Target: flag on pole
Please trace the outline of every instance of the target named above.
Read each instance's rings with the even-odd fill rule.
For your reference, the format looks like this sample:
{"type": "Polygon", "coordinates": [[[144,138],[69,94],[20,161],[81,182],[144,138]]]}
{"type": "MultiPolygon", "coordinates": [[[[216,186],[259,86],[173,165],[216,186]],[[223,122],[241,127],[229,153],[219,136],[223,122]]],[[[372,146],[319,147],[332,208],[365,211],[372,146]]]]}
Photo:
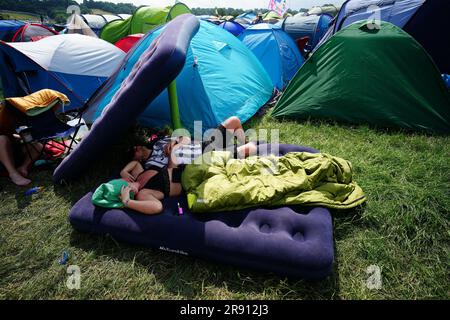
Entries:
{"type": "Polygon", "coordinates": [[[273,11],[277,13],[279,16],[283,17],[286,12],[287,12],[288,8],[287,0],[269,0],[269,4],[268,8],[273,11]]]}

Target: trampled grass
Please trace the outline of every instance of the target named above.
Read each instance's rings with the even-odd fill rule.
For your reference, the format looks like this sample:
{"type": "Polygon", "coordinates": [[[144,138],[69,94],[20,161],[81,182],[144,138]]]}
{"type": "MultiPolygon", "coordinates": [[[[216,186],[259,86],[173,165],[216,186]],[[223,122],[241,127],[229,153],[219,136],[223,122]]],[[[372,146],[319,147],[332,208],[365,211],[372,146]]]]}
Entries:
{"type": "MultiPolygon", "coordinates": [[[[45,186],[45,191],[29,197],[23,195],[24,189],[13,186],[1,177],[0,220],[0,298],[41,299],[69,299],[76,298],[103,299],[122,298],[145,299],[390,299],[449,298],[448,286],[450,179],[450,138],[430,135],[379,131],[363,126],[352,127],[325,123],[293,122],[280,122],[266,116],[247,124],[255,128],[280,129],[280,142],[308,145],[330,154],[348,159],[352,162],[356,179],[368,196],[367,204],[357,210],[334,213],[335,260],[333,275],[319,282],[307,282],[205,261],[150,249],[133,247],[116,241],[108,236],[101,237],[82,234],[72,229],[67,219],[70,208],[85,193],[115,172],[120,164],[120,159],[95,164],[91,172],[69,187],[54,186],[51,181],[51,168],[36,169],[32,174],[35,184],[45,186]],[[66,286],[66,267],[57,263],[64,249],[70,253],[70,263],[81,267],[81,290],[69,290],[66,286]],[[381,268],[382,289],[369,289],[365,283],[369,275],[366,271],[371,264],[381,268]]],[[[119,153],[117,149],[109,151],[111,155],[119,153]]]]}

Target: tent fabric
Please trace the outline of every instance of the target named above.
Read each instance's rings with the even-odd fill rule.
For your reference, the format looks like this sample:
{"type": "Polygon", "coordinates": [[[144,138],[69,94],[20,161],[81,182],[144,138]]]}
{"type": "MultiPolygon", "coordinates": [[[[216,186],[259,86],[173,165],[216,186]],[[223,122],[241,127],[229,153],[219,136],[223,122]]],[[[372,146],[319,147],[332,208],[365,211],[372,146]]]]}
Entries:
{"type": "Polygon", "coordinates": [[[93,14],[82,14],[81,17],[84,21],[91,29],[94,33],[95,32],[97,36],[108,21],[101,15],[93,14]]]}
{"type": "Polygon", "coordinates": [[[0,42],[0,71],[5,97],[25,96],[39,90],[48,88],[58,91],[66,95],[72,102],[70,107],[74,109],[82,107],[86,101],[98,88],[117,68],[121,63],[125,55],[120,49],[100,39],[77,34],[68,34],[49,37],[36,42],[10,43],[0,42]]]}
{"type": "Polygon", "coordinates": [[[273,11],[269,11],[262,15],[262,17],[264,22],[269,23],[277,23],[282,17],[278,15],[279,14],[273,11]]]}
{"type": "Polygon", "coordinates": [[[312,50],[315,47],[327,31],[332,18],[329,14],[322,14],[320,15],[296,15],[291,17],[287,17],[283,22],[282,27],[285,32],[286,32],[295,40],[299,39],[303,37],[309,37],[309,45],[312,50]]]}
{"type": "Polygon", "coordinates": [[[103,27],[109,22],[117,20],[124,20],[132,16],[128,14],[107,15],[95,14],[82,14],[81,16],[84,21],[96,34],[97,35],[99,35],[103,27]]]}
{"type": "Polygon", "coordinates": [[[102,15],[106,20],[108,22],[114,21],[117,20],[123,20],[123,18],[121,16],[112,14],[106,14],[102,15]]]}
{"type": "Polygon", "coordinates": [[[0,40],[7,42],[11,42],[14,35],[17,31],[18,30],[25,25],[25,22],[24,22],[17,20],[0,20],[0,40]]]}
{"type": "Polygon", "coordinates": [[[403,128],[410,130],[443,133],[450,133],[450,96],[435,65],[420,45],[413,38],[396,26],[382,21],[380,29],[372,29],[365,23],[358,22],[347,27],[336,34],[320,47],[305,63],[291,82],[273,110],[272,115],[277,118],[295,118],[299,119],[314,118],[331,119],[349,123],[367,123],[375,126],[403,128]]]}
{"type": "Polygon", "coordinates": [[[334,34],[343,28],[355,22],[376,18],[393,24],[403,29],[416,39],[427,51],[430,54],[442,73],[450,73],[450,47],[447,42],[442,38],[442,34],[446,34],[450,31],[447,23],[450,10],[450,1],[446,0],[347,0],[342,6],[332,25],[326,34],[319,43],[320,46],[334,34]]]}
{"type": "Polygon", "coordinates": [[[117,14],[118,16],[124,20],[125,20],[132,16],[131,14],[117,14]]]}
{"type": "Polygon", "coordinates": [[[23,26],[17,30],[12,39],[12,42],[25,42],[36,41],[46,37],[57,35],[58,33],[43,25],[34,23],[28,23],[23,26]]]}
{"type": "Polygon", "coordinates": [[[142,6],[137,9],[133,15],[125,20],[117,20],[107,23],[103,28],[100,34],[101,38],[111,43],[115,43],[124,37],[128,35],[140,33],[145,33],[171,20],[178,15],[191,12],[189,8],[182,3],[178,3],[171,7],[161,8],[157,8],[146,6],[142,6]]]}
{"type": "Polygon", "coordinates": [[[237,22],[233,21],[223,21],[219,26],[226,30],[235,36],[239,36],[245,28],[237,22]]]}
{"type": "Polygon", "coordinates": [[[81,16],[74,13],[70,18],[69,24],[66,28],[66,34],[80,34],[97,38],[97,35],[82,18],[81,16]]]}
{"type": "Polygon", "coordinates": [[[246,28],[251,25],[256,18],[256,14],[255,13],[250,11],[237,16],[234,20],[246,28]]]}
{"type": "Polygon", "coordinates": [[[116,42],[115,45],[117,47],[126,53],[130,51],[133,46],[142,39],[145,35],[143,34],[133,34],[135,35],[130,35],[123,38],[116,42]]]}
{"type": "MultiPolygon", "coordinates": [[[[230,33],[215,25],[205,21],[200,21],[200,28],[191,41],[184,67],[176,79],[179,108],[182,123],[185,128],[193,131],[194,121],[202,120],[203,130],[215,127],[229,117],[234,115],[240,118],[243,123],[256,113],[258,109],[270,99],[273,90],[273,86],[269,76],[253,53],[240,41],[230,33]]],[[[99,117],[141,56],[152,43],[157,36],[164,32],[164,26],[147,35],[127,56],[120,72],[109,80],[102,90],[88,102],[89,107],[85,115],[86,122],[91,122],[99,117]]],[[[166,89],[148,107],[137,120],[144,126],[161,128],[166,125],[171,125],[171,118],[168,94],[166,89]]]]}
{"type": "Polygon", "coordinates": [[[450,33],[448,22],[450,11],[450,1],[444,0],[436,0],[432,1],[428,0],[422,6],[408,22],[404,27],[403,30],[410,34],[417,41],[423,46],[434,61],[442,73],[450,74],[450,42],[446,36],[450,33]]]}
{"type": "Polygon", "coordinates": [[[294,41],[278,26],[269,24],[261,23],[252,26],[246,29],[238,38],[252,51],[262,64],[269,75],[274,86],[282,90],[293,77],[304,62],[304,60],[299,51],[294,41]]]}
{"type": "Polygon", "coordinates": [[[310,15],[318,15],[327,14],[333,16],[333,17],[337,15],[339,11],[338,7],[337,7],[334,5],[323,5],[325,6],[320,6],[312,7],[312,8],[308,10],[307,14],[310,15]]]}

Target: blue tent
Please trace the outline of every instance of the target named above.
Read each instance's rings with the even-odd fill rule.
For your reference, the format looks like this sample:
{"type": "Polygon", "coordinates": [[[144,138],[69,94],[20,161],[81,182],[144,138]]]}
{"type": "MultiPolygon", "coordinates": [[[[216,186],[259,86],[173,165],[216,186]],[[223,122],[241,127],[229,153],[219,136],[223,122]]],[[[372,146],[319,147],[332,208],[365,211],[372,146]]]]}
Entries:
{"type": "Polygon", "coordinates": [[[271,78],[272,82],[278,89],[282,90],[293,77],[304,61],[295,43],[289,35],[280,28],[282,27],[272,24],[260,23],[247,28],[238,38],[253,52],[263,65],[271,78]]]}
{"type": "Polygon", "coordinates": [[[17,30],[24,26],[25,24],[24,22],[16,20],[0,20],[0,40],[8,42],[12,41],[12,39],[17,30]]]}
{"type": "Polygon", "coordinates": [[[251,25],[256,18],[256,14],[254,12],[250,11],[242,14],[236,17],[234,20],[235,21],[239,23],[246,28],[251,25]]]}
{"type": "MultiPolygon", "coordinates": [[[[194,127],[193,122],[202,120],[203,131],[216,126],[227,118],[233,115],[238,117],[244,122],[254,115],[271,97],[273,92],[272,82],[261,64],[251,51],[234,36],[220,27],[205,21],[200,21],[200,28],[191,41],[184,67],[176,79],[177,92],[180,115],[183,126],[193,132],[194,127]]],[[[164,26],[147,34],[132,51],[128,53],[119,72],[110,78],[103,87],[88,103],[88,109],[85,115],[85,121],[91,122],[97,119],[119,89],[122,83],[128,76],[141,55],[146,51],[156,37],[164,30],[164,26]]],[[[141,125],[157,128],[172,124],[168,94],[166,89],[149,106],[143,113],[138,120],[141,125]]]]}
{"type": "Polygon", "coordinates": [[[292,17],[288,17],[283,21],[282,26],[283,30],[291,36],[295,40],[305,37],[309,37],[309,41],[308,45],[311,50],[317,45],[320,40],[324,35],[328,29],[329,25],[332,20],[331,16],[327,14],[315,15],[308,15],[298,14],[292,17]]]}
{"type": "Polygon", "coordinates": [[[334,34],[348,25],[355,22],[375,18],[389,22],[401,28],[407,32],[421,44],[432,58],[442,73],[450,73],[450,47],[448,39],[445,35],[449,33],[448,21],[450,10],[450,0],[347,0],[342,6],[332,25],[320,42],[319,46],[334,34]]]}
{"type": "Polygon", "coordinates": [[[5,97],[23,96],[46,88],[56,90],[67,95],[71,102],[70,109],[81,108],[87,100],[113,72],[117,69],[125,55],[121,50],[105,41],[96,38],[75,34],[57,35],[45,38],[35,42],[27,42],[7,43],[0,41],[0,75],[5,97]]]}
{"type": "Polygon", "coordinates": [[[220,26],[221,27],[231,33],[235,36],[239,36],[245,28],[240,24],[238,22],[232,21],[225,21],[221,23],[220,26]]]}

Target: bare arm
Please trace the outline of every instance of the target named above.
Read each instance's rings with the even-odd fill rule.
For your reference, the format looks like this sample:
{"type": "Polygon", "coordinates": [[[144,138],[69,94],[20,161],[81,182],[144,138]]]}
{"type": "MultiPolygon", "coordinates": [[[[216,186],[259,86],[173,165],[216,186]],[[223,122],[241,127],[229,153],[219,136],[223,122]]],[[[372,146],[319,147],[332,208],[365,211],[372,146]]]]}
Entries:
{"type": "Polygon", "coordinates": [[[150,193],[141,193],[143,195],[137,196],[137,200],[131,200],[129,196],[131,189],[130,187],[123,187],[121,191],[121,199],[125,207],[132,209],[141,213],[152,215],[153,214],[157,214],[162,212],[163,208],[161,201],[154,196],[150,193]]]}
{"type": "Polygon", "coordinates": [[[135,178],[131,173],[131,171],[135,168],[138,163],[137,161],[131,161],[124,167],[120,173],[121,178],[133,182],[136,180],[136,176],[135,178]]]}

